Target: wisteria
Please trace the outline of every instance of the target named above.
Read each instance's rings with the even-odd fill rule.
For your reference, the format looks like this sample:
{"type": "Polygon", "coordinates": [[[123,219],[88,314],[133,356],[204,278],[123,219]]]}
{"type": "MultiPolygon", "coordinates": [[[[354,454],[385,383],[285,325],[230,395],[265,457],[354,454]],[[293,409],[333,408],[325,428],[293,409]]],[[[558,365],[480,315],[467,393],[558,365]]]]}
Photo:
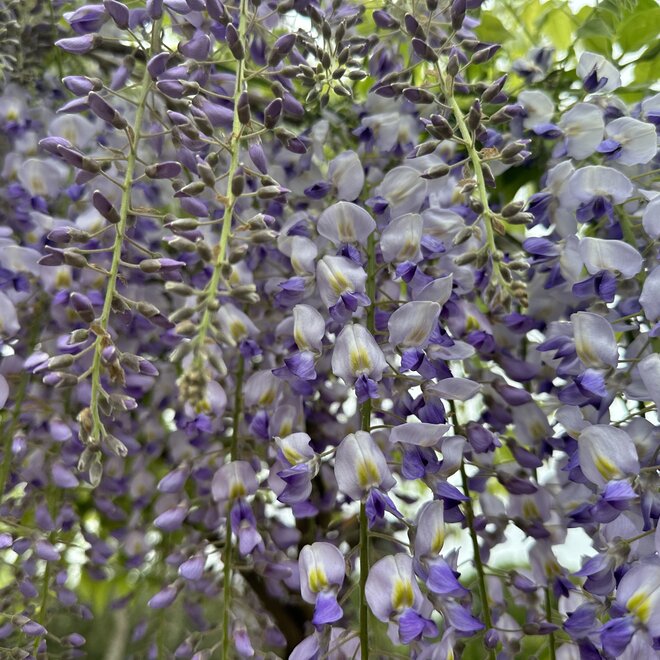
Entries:
{"type": "Polygon", "coordinates": [[[654,0],[434,0],[379,3],[332,0],[109,0],[98,3],[0,0],[0,487],[0,658],[209,659],[243,658],[342,659],[635,660],[660,657],[660,207],[658,6],[654,0]]]}

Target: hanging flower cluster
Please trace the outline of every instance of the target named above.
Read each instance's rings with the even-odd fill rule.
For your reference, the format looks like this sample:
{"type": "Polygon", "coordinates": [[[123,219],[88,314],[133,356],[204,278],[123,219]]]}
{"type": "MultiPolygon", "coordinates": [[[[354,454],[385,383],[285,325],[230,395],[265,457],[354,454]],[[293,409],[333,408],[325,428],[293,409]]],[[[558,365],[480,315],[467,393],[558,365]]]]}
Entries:
{"type": "Polygon", "coordinates": [[[8,79],[0,97],[0,215],[0,647],[15,657],[94,657],[99,633],[111,658],[490,658],[614,658],[652,658],[660,648],[660,428],[660,264],[659,93],[629,102],[618,66],[600,53],[570,51],[560,63],[549,48],[536,48],[500,74],[500,44],[481,39],[481,0],[403,2],[372,8],[363,3],[235,0],[106,0],[98,4],[50,5],[67,26],[37,80],[8,79]]]}

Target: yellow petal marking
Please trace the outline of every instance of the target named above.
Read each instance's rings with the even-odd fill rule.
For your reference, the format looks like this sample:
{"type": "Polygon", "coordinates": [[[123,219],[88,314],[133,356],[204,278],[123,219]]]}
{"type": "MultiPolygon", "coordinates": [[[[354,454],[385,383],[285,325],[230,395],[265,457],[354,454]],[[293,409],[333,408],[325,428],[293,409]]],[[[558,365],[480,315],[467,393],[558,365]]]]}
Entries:
{"type": "Polygon", "coordinates": [[[412,606],[414,602],[414,596],[411,582],[408,580],[402,580],[401,578],[397,578],[392,593],[392,605],[394,609],[398,611],[412,606]]]}

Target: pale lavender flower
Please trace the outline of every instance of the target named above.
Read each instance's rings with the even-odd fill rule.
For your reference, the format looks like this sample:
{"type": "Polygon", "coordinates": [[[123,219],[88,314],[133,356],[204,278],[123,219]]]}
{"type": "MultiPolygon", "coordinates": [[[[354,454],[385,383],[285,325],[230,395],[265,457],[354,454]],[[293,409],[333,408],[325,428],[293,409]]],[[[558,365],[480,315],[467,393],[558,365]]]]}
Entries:
{"type": "Polygon", "coordinates": [[[422,216],[416,213],[408,213],[391,221],[381,234],[380,243],[384,261],[390,263],[410,262],[415,263],[419,262],[422,258],[421,244],[423,232],[423,221],[422,216]]]}
{"type": "Polygon", "coordinates": [[[363,376],[377,382],[381,380],[383,372],[388,366],[382,351],[371,334],[364,326],[357,324],[349,324],[341,331],[336,340],[332,356],[332,370],[334,374],[348,383],[352,383],[357,379],[363,376]]]}
{"type": "Polygon", "coordinates": [[[594,52],[585,51],[580,57],[576,71],[578,75],[583,81],[585,89],[589,92],[594,92],[598,91],[607,92],[617,89],[621,84],[620,74],[617,68],[603,56],[594,52]]]}
{"type": "Polygon", "coordinates": [[[320,216],[317,223],[317,230],[319,234],[336,245],[340,244],[357,243],[365,245],[368,237],[376,227],[375,222],[368,212],[356,204],[346,201],[340,201],[326,209],[320,216]]]}
{"type": "Polygon", "coordinates": [[[388,321],[389,340],[392,345],[401,349],[416,348],[425,348],[431,335],[436,327],[441,308],[438,303],[425,301],[414,301],[403,304],[391,315],[388,321]]]}
{"type": "Polygon", "coordinates": [[[561,196],[562,204],[575,211],[577,218],[580,222],[586,222],[598,219],[604,215],[608,216],[610,221],[614,221],[613,206],[625,203],[633,195],[633,187],[631,181],[622,173],[612,168],[600,166],[588,166],[576,170],[567,180],[563,187],[561,196]]]}
{"type": "Polygon", "coordinates": [[[592,275],[605,270],[621,276],[625,279],[632,278],[640,272],[643,262],[642,257],[634,247],[622,241],[589,237],[584,237],[579,244],[579,253],[588,272],[592,275]]]}
{"type": "Polygon", "coordinates": [[[423,596],[413,572],[412,558],[403,552],[393,555],[389,555],[379,560],[371,567],[366,585],[365,594],[370,608],[376,618],[384,622],[395,621],[398,625],[398,635],[400,643],[407,644],[416,639],[420,639],[424,636],[435,636],[438,630],[430,618],[432,609],[430,602],[423,596]]]}
{"type": "Polygon", "coordinates": [[[605,129],[606,139],[598,146],[598,151],[624,165],[635,165],[648,163],[656,155],[658,147],[655,127],[651,124],[628,117],[620,117],[610,122],[605,129]]]}
{"type": "Polygon", "coordinates": [[[343,583],[345,576],[345,560],[340,550],[335,546],[326,542],[317,542],[303,547],[299,556],[300,583],[301,593],[304,600],[315,605],[314,616],[312,620],[315,625],[321,625],[336,622],[343,616],[343,611],[337,600],[337,593],[343,583]]]}
{"type": "Polygon", "coordinates": [[[587,103],[578,103],[562,115],[558,125],[563,134],[565,152],[571,157],[581,161],[595,152],[603,137],[604,122],[601,110],[593,104],[587,103]]]}
{"type": "Polygon", "coordinates": [[[594,484],[603,487],[610,481],[624,479],[639,473],[640,466],[635,446],[631,438],[623,429],[602,424],[596,424],[588,427],[581,432],[579,438],[579,451],[580,467],[585,476],[594,484]]]}
{"type": "Polygon", "coordinates": [[[641,293],[639,297],[639,302],[647,319],[654,323],[660,320],[660,266],[656,266],[649,274],[644,282],[641,293]]]}
{"type": "Polygon", "coordinates": [[[317,284],[320,297],[327,307],[339,315],[349,314],[356,311],[359,306],[367,305],[369,300],[365,293],[366,273],[362,267],[346,257],[340,256],[325,256],[317,263],[317,284]]]}
{"type": "MultiPolygon", "coordinates": [[[[336,188],[337,194],[337,198],[341,200],[352,201],[356,199],[360,194],[364,185],[365,178],[363,166],[357,153],[353,151],[344,151],[337,156],[328,164],[328,178],[336,188]]],[[[346,240],[340,241],[347,243],[354,241],[346,240]]]]}
{"type": "Polygon", "coordinates": [[[217,318],[219,326],[224,338],[230,345],[234,346],[247,339],[255,337],[259,333],[259,329],[245,313],[229,303],[224,303],[217,312],[217,318]]]}
{"type": "Polygon", "coordinates": [[[375,192],[387,200],[391,217],[396,218],[407,213],[416,213],[420,209],[427,192],[427,182],[421,178],[418,171],[410,167],[404,166],[392,168],[387,174],[375,192]]]}
{"type": "Polygon", "coordinates": [[[220,467],[213,476],[212,487],[213,499],[219,502],[224,502],[252,495],[257,491],[259,485],[254,470],[247,461],[232,461],[220,467]]]}
{"type": "Polygon", "coordinates": [[[390,490],[396,483],[388,467],[386,458],[375,442],[371,434],[363,431],[358,431],[346,436],[337,448],[335,458],[335,475],[340,491],[355,500],[361,500],[373,488],[378,488],[384,491],[390,490]]]}
{"type": "Polygon", "coordinates": [[[444,506],[442,502],[438,500],[433,500],[426,503],[421,507],[417,517],[414,544],[414,551],[415,557],[419,559],[426,558],[434,558],[439,555],[444,543],[446,531],[444,521],[444,506]]]}
{"type": "Polygon", "coordinates": [[[616,339],[611,325],[604,317],[588,312],[579,312],[571,316],[576,352],[586,367],[602,369],[616,366],[618,362],[618,349],[616,339]]]}
{"type": "Polygon", "coordinates": [[[524,107],[525,115],[523,121],[523,127],[527,129],[533,129],[537,126],[549,123],[554,113],[554,102],[546,93],[535,90],[525,90],[518,95],[518,102],[524,107]]]}
{"type": "Polygon", "coordinates": [[[450,428],[448,424],[435,424],[415,422],[400,424],[391,429],[389,438],[390,442],[394,443],[398,442],[421,447],[436,447],[450,428]]]}
{"type": "Polygon", "coordinates": [[[642,215],[642,224],[646,233],[650,238],[655,239],[660,238],[660,194],[651,199],[646,206],[642,215]]]}

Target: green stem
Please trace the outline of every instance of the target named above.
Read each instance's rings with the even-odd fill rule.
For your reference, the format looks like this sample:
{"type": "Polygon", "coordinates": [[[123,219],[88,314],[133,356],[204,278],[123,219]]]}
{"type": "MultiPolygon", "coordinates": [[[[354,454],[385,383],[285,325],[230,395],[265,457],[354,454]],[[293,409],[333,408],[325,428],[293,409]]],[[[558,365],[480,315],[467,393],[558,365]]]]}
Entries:
{"type": "MultiPolygon", "coordinates": [[[[545,600],[546,618],[548,623],[552,624],[552,601],[550,589],[549,587],[545,587],[545,600]]],[[[549,634],[549,646],[550,660],[556,660],[556,643],[555,636],[553,630],[549,634]]]]}
{"type": "MultiPolygon", "coordinates": [[[[196,350],[195,363],[198,368],[202,368],[202,352],[211,323],[212,315],[212,304],[216,297],[223,266],[226,262],[226,255],[235,204],[237,199],[232,190],[232,182],[239,166],[240,147],[239,142],[241,137],[242,127],[236,108],[242,91],[245,77],[245,58],[237,61],[233,99],[234,107],[232,130],[229,140],[230,163],[227,175],[227,192],[220,239],[216,249],[216,259],[212,275],[205,291],[204,309],[194,341],[196,350]]],[[[231,501],[227,509],[225,546],[223,558],[223,610],[222,659],[227,660],[230,656],[229,617],[231,605],[232,557],[231,501]]],[[[239,354],[234,397],[233,422],[230,451],[230,460],[237,460],[240,417],[242,406],[242,386],[244,374],[244,357],[239,354]]],[[[240,0],[238,34],[244,45],[248,21],[247,16],[247,0],[240,0]]]]}
{"type": "MultiPolygon", "coordinates": [[[[369,530],[365,504],[363,500],[360,505],[359,526],[359,536],[360,552],[359,556],[360,570],[360,577],[359,581],[360,595],[359,606],[360,644],[361,656],[363,660],[369,660],[369,611],[365,593],[370,564],[369,541],[369,530]]],[[[367,329],[373,334],[375,329],[376,267],[375,249],[376,245],[376,233],[374,232],[368,237],[367,250],[367,273],[366,292],[370,299],[371,303],[367,310],[367,329]]],[[[366,432],[371,432],[372,399],[367,399],[361,406],[361,429],[366,432]]]]}
{"type": "Polygon", "coordinates": [[[232,545],[231,541],[232,535],[232,528],[230,515],[231,501],[227,507],[226,536],[223,558],[224,568],[223,593],[223,619],[222,650],[222,656],[223,660],[228,660],[230,657],[229,617],[231,603],[231,590],[232,570],[231,566],[232,560],[232,545]]]}
{"type": "MultiPolygon", "coordinates": [[[[231,585],[233,569],[232,564],[232,530],[230,514],[231,510],[231,501],[227,509],[226,534],[223,562],[223,625],[222,648],[222,659],[226,660],[230,657],[229,630],[229,615],[231,607],[231,585]]],[[[233,426],[231,438],[230,461],[238,460],[239,455],[238,448],[239,428],[242,411],[242,391],[245,368],[244,356],[239,353],[234,395],[234,403],[232,421],[233,426]]]]}
{"type": "MultiPolygon", "coordinates": [[[[489,205],[489,199],[484,176],[481,166],[481,158],[475,144],[474,137],[466,123],[464,115],[452,92],[447,87],[439,65],[436,62],[436,69],[442,89],[455,117],[457,126],[471,162],[477,184],[478,197],[483,207],[482,214],[486,231],[486,244],[492,256],[497,250],[493,225],[493,214],[489,205]]],[[[492,260],[492,266],[493,274],[500,283],[506,287],[506,283],[501,275],[498,261],[492,260]]]]}
{"type": "MultiPolygon", "coordinates": [[[[230,154],[230,163],[226,178],[227,182],[227,188],[220,240],[216,248],[216,258],[212,275],[205,291],[205,300],[204,311],[198,327],[198,332],[194,340],[197,354],[196,363],[197,368],[202,367],[202,352],[211,323],[213,312],[212,304],[216,296],[221,277],[222,267],[227,261],[227,246],[230,235],[233,213],[237,198],[231,190],[232,182],[239,166],[240,149],[239,145],[242,135],[242,126],[236,109],[239,98],[242,92],[245,78],[245,58],[237,61],[233,101],[234,113],[233,117],[232,130],[227,147],[230,154]]],[[[240,11],[238,32],[240,40],[245,44],[245,37],[248,23],[247,14],[247,0],[240,0],[240,11]]]]}
{"type": "MultiPolygon", "coordinates": [[[[464,461],[461,462],[460,470],[462,485],[465,496],[468,498],[465,502],[465,514],[472,545],[479,592],[480,596],[483,619],[487,630],[493,628],[486,585],[484,566],[480,555],[480,551],[477,533],[474,528],[474,513],[464,461]]],[[[459,436],[462,432],[462,428],[459,424],[455,402],[450,399],[449,404],[455,431],[459,436]]],[[[495,660],[496,656],[495,651],[491,649],[488,653],[489,660],[495,660]]]]}
{"type": "MultiPolygon", "coordinates": [[[[112,309],[121,260],[121,255],[130,207],[132,190],[142,126],[148,96],[151,89],[151,76],[146,66],[141,83],[141,93],[137,103],[134,126],[131,140],[129,132],[129,153],[126,164],[118,222],[115,228],[115,237],[113,246],[111,267],[102,312],[97,324],[96,336],[91,373],[91,397],[90,408],[92,419],[92,439],[100,442],[103,430],[99,409],[99,400],[102,392],[101,379],[101,358],[112,309]]],[[[151,51],[153,55],[159,48],[160,40],[161,20],[156,20],[153,25],[151,37],[151,51]]]]}
{"type": "MultiPolygon", "coordinates": [[[[483,564],[480,555],[480,551],[478,539],[474,526],[474,512],[470,495],[467,475],[465,469],[464,463],[461,463],[460,474],[465,495],[469,498],[465,503],[466,515],[467,522],[473,549],[474,561],[477,577],[484,622],[487,630],[492,629],[492,622],[491,618],[483,564]]],[[[489,650],[489,658],[495,660],[495,654],[494,650],[489,650]]]]}
{"type": "Polygon", "coordinates": [[[363,660],[368,660],[369,656],[369,612],[365,594],[369,567],[369,555],[368,522],[366,512],[366,506],[365,502],[361,502],[359,524],[360,530],[360,553],[359,557],[360,565],[360,578],[359,582],[360,592],[360,608],[359,612],[360,632],[360,642],[361,656],[363,660]]]}

